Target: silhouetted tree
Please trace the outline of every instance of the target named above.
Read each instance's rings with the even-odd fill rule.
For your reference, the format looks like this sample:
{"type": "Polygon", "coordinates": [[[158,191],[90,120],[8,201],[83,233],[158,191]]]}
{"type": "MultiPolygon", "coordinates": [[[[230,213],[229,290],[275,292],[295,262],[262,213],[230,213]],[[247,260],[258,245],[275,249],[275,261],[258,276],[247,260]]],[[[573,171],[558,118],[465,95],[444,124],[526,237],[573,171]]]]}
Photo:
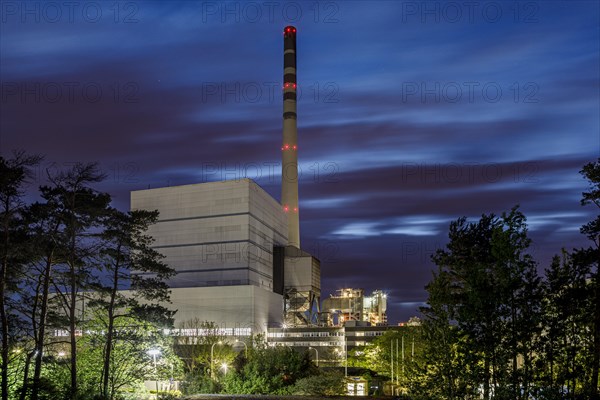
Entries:
{"type": "Polygon", "coordinates": [[[418,374],[412,378],[412,392],[420,398],[462,399],[475,395],[477,387],[472,384],[472,367],[462,353],[464,349],[463,343],[469,338],[458,328],[455,319],[455,312],[453,280],[450,272],[440,268],[426,288],[428,295],[427,306],[420,309],[424,317],[422,329],[423,333],[423,353],[417,362],[418,368],[414,371],[418,374]]]}
{"type": "Polygon", "coordinates": [[[113,209],[104,222],[104,229],[101,235],[104,242],[101,252],[103,270],[106,276],[100,282],[93,285],[95,292],[89,303],[96,313],[104,315],[102,319],[105,323],[105,339],[102,364],[101,395],[108,400],[114,397],[115,385],[109,384],[116,382],[111,377],[115,364],[113,358],[113,349],[124,335],[117,332],[117,328],[123,331],[121,320],[132,320],[141,323],[148,323],[165,328],[172,328],[174,311],[169,311],[164,305],[169,302],[169,290],[165,281],[176,272],[162,261],[163,256],[151,247],[153,240],[147,233],[149,226],[157,221],[158,212],[138,210],[125,213],[113,209]],[[122,291],[126,288],[131,290],[127,292],[122,291]]]}
{"type": "Polygon", "coordinates": [[[27,207],[23,213],[29,231],[31,252],[33,256],[27,267],[27,271],[23,276],[25,286],[29,288],[28,292],[23,294],[20,307],[22,316],[27,316],[34,345],[26,360],[20,399],[25,399],[29,392],[29,368],[30,360],[34,359],[34,369],[31,398],[35,400],[39,394],[38,390],[41,385],[41,377],[43,357],[45,353],[48,315],[50,311],[50,289],[52,285],[52,275],[53,267],[61,261],[64,253],[63,241],[64,225],[56,204],[50,200],[42,203],[37,202],[27,207]]]}
{"type": "MultiPolygon", "coordinates": [[[[1,233],[2,237],[0,245],[0,301],[1,357],[0,390],[2,400],[7,400],[9,395],[8,382],[8,374],[10,349],[12,345],[9,321],[11,294],[17,289],[19,277],[23,264],[28,261],[23,256],[28,252],[22,251],[26,241],[27,233],[24,229],[21,214],[24,204],[22,199],[24,194],[24,187],[31,174],[31,169],[41,161],[41,157],[27,155],[23,152],[15,152],[10,160],[0,156],[0,207],[1,233]]],[[[16,326],[17,315],[11,315],[12,326],[16,326]]]]}
{"type": "Polygon", "coordinates": [[[88,287],[93,277],[93,273],[97,268],[98,243],[93,239],[98,237],[98,231],[107,215],[110,198],[108,194],[98,192],[89,185],[103,181],[105,175],[100,172],[96,163],[83,164],[77,163],[70,170],[50,176],[51,186],[41,187],[42,197],[55,206],[64,226],[63,234],[61,235],[64,263],[56,267],[53,282],[56,293],[67,316],[70,348],[70,371],[71,379],[70,388],[71,398],[77,398],[78,391],[77,378],[77,331],[80,318],[78,307],[84,307],[80,294],[82,290],[88,287]]]}
{"type": "MultiPolygon", "coordinates": [[[[596,218],[581,227],[581,232],[592,242],[591,246],[585,249],[579,249],[575,250],[573,255],[574,263],[579,264],[588,270],[589,288],[589,317],[592,322],[592,333],[593,343],[592,347],[591,374],[588,385],[590,398],[597,400],[600,398],[598,390],[600,362],[600,278],[599,274],[600,256],[600,214],[596,218]]],[[[600,210],[600,158],[595,162],[586,164],[580,172],[587,180],[589,184],[589,190],[583,193],[581,203],[583,206],[588,205],[594,205],[600,210]]]]}
{"type": "Polygon", "coordinates": [[[544,284],[544,308],[543,324],[544,328],[541,334],[543,345],[541,349],[547,369],[542,375],[543,381],[549,388],[550,392],[558,398],[567,397],[576,398],[578,383],[582,383],[585,372],[585,364],[581,356],[585,348],[586,332],[590,322],[586,317],[587,304],[588,300],[586,278],[586,269],[573,262],[572,256],[564,250],[562,256],[554,256],[550,268],[546,269],[546,278],[544,284]],[[565,394],[563,390],[564,385],[567,389],[565,394]]]}
{"type": "Polygon", "coordinates": [[[465,217],[451,223],[448,243],[445,250],[439,250],[431,257],[440,269],[439,276],[448,280],[446,293],[448,314],[445,318],[451,317],[464,335],[459,343],[462,348],[461,354],[472,367],[468,371],[472,387],[483,386],[483,398],[500,398],[515,399],[529,396],[522,391],[524,376],[518,365],[517,359],[525,353],[530,354],[537,328],[535,313],[539,314],[538,295],[533,296],[539,285],[534,262],[527,252],[530,242],[528,236],[525,216],[516,207],[499,217],[492,214],[482,216],[477,223],[468,223],[465,217]]]}

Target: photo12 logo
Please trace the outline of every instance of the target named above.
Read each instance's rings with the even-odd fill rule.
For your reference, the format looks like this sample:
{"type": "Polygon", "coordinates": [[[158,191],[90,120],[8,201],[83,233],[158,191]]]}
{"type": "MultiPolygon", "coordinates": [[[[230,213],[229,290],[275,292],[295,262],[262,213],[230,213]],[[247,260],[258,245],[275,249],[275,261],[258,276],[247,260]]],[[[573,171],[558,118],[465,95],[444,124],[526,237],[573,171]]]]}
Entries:
{"type": "Polygon", "coordinates": [[[401,94],[403,103],[411,102],[430,103],[434,104],[445,103],[475,103],[479,102],[488,103],[497,103],[504,99],[517,103],[537,103],[540,101],[539,96],[540,87],[538,83],[534,82],[514,82],[510,84],[502,84],[491,81],[487,82],[469,81],[462,82],[418,81],[402,82],[401,94]]]}
{"type": "Polygon", "coordinates": [[[340,168],[338,163],[331,161],[316,161],[304,166],[304,170],[300,165],[295,164],[291,164],[288,169],[282,172],[282,165],[278,162],[246,163],[206,162],[201,164],[199,169],[201,182],[206,182],[232,180],[251,179],[259,183],[275,183],[284,180],[295,180],[299,179],[316,183],[334,183],[339,181],[339,176],[340,168]]]}
{"type": "Polygon", "coordinates": [[[339,4],[333,1],[291,2],[274,2],[270,1],[266,2],[215,1],[201,2],[201,15],[202,23],[293,23],[306,22],[332,24],[339,22],[340,10],[339,4]]]}
{"type": "Polygon", "coordinates": [[[482,2],[474,1],[459,2],[455,1],[401,1],[401,23],[450,23],[467,24],[484,23],[496,23],[502,20],[507,20],[517,23],[533,24],[539,22],[540,5],[536,2],[506,1],[486,1],[482,2]]]}
{"type": "Polygon", "coordinates": [[[58,103],[74,104],[85,103],[97,103],[105,101],[121,104],[134,103],[139,103],[139,84],[133,81],[125,82],[116,82],[106,83],[89,81],[85,82],[16,82],[6,81],[0,83],[0,102],[4,104],[11,103],[23,104],[58,103]]]}
{"type": "Polygon", "coordinates": [[[72,24],[80,22],[95,24],[104,21],[119,23],[130,24],[139,22],[139,3],[130,1],[108,1],[90,2],[68,1],[0,1],[0,19],[2,23],[67,23],[72,24]]]}
{"type": "MultiPolygon", "coordinates": [[[[222,104],[229,103],[266,103],[271,104],[281,101],[281,92],[283,88],[281,83],[269,81],[270,82],[226,82],[202,82],[201,87],[201,100],[203,103],[218,102],[222,104]]],[[[301,101],[304,95],[305,100],[315,103],[338,103],[340,100],[340,94],[339,85],[335,82],[313,82],[304,86],[305,90],[302,89],[301,85],[296,85],[297,101],[301,101]]]]}
{"type": "Polygon", "coordinates": [[[532,184],[539,183],[539,177],[540,165],[536,162],[526,162],[510,164],[494,163],[480,163],[472,162],[470,163],[447,163],[439,164],[433,163],[429,164],[425,163],[403,163],[401,166],[400,178],[403,183],[410,182],[419,182],[424,184],[459,183],[473,184],[482,182],[489,183],[496,183],[502,181],[511,181],[515,183],[519,183],[532,184]]]}

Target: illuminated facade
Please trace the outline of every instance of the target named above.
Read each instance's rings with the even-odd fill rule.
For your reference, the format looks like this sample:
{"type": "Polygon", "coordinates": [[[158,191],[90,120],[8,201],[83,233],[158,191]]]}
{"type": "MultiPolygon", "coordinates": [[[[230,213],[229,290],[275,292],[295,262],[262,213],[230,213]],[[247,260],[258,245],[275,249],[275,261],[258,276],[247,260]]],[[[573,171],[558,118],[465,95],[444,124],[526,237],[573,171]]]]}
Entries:
{"type": "Polygon", "coordinates": [[[280,325],[283,321],[283,263],[274,258],[275,249],[284,246],[287,242],[286,216],[280,204],[250,179],[215,182],[135,191],[131,193],[131,209],[159,210],[159,222],[149,228],[149,233],[155,240],[153,247],[165,256],[164,261],[178,273],[167,282],[171,289],[172,309],[176,310],[176,324],[195,318],[216,323],[223,329],[235,329],[245,332],[264,332],[269,324],[280,325]]]}
{"type": "Polygon", "coordinates": [[[343,288],[337,291],[337,295],[333,295],[323,300],[321,319],[322,323],[331,326],[341,326],[350,321],[358,321],[367,322],[373,325],[387,325],[387,319],[386,311],[387,307],[387,295],[380,290],[376,290],[369,296],[364,296],[364,289],[343,288]]]}

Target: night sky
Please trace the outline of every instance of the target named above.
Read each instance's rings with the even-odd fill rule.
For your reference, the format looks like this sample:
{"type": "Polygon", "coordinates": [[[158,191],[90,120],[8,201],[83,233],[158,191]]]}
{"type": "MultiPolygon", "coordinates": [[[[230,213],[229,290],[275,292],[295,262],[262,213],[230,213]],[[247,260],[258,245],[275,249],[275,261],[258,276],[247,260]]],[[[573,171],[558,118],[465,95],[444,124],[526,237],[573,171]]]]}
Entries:
{"type": "Polygon", "coordinates": [[[32,187],[45,183],[45,172],[79,162],[97,161],[109,177],[100,187],[112,193],[119,209],[128,210],[130,190],[250,177],[279,200],[282,105],[283,27],[291,24],[298,28],[298,80],[301,91],[298,107],[302,247],[322,260],[322,297],[345,286],[387,290],[390,295],[389,314],[392,323],[409,318],[426,299],[425,285],[432,276],[431,253],[446,243],[448,223],[462,215],[475,218],[484,213],[500,213],[519,203],[529,220],[533,254],[543,269],[559,249],[587,245],[578,228],[597,211],[578,204],[586,183],[577,171],[600,155],[599,98],[599,3],[595,1],[547,1],[533,2],[403,2],[399,1],[259,2],[142,1],[138,2],[0,2],[1,87],[0,154],[8,157],[14,148],[46,155],[32,187]]]}

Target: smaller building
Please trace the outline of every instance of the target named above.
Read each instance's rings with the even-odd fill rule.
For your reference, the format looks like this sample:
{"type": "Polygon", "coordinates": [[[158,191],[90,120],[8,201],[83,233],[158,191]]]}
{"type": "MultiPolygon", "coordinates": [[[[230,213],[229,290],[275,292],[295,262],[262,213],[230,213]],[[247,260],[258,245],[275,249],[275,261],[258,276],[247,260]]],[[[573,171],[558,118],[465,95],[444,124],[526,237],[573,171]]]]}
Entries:
{"type": "Polygon", "coordinates": [[[386,311],[387,307],[387,296],[382,290],[376,290],[369,296],[365,296],[363,289],[345,288],[337,291],[337,295],[333,295],[323,300],[321,318],[321,322],[329,326],[342,326],[348,321],[356,321],[367,322],[373,325],[387,325],[387,319],[386,311]]]}
{"type": "Polygon", "coordinates": [[[287,327],[275,328],[269,328],[267,332],[267,342],[269,346],[282,345],[292,347],[298,350],[314,350],[313,359],[318,363],[329,365],[344,365],[347,353],[355,348],[362,347],[384,334],[387,330],[399,328],[391,326],[371,326],[368,322],[348,321],[342,326],[287,327]]]}

